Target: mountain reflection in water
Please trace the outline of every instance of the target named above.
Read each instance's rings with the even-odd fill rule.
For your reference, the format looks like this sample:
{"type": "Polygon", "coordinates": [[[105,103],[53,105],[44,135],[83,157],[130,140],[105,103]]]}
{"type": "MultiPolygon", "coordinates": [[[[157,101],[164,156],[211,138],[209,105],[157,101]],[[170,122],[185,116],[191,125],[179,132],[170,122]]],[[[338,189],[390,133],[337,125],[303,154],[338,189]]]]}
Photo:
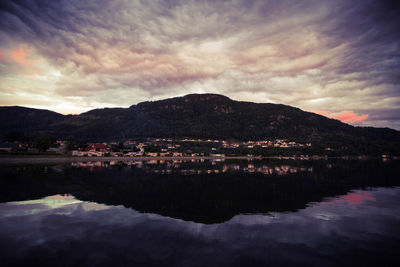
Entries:
{"type": "Polygon", "coordinates": [[[400,198],[400,188],[377,188],[371,191],[355,190],[345,195],[326,199],[319,203],[309,203],[307,207],[296,212],[276,212],[250,215],[240,214],[221,224],[205,224],[185,221],[148,213],[143,213],[121,206],[111,206],[78,200],[70,195],[55,195],[36,200],[0,203],[0,256],[3,266],[21,265],[38,266],[133,266],[241,266],[262,265],[351,266],[365,266],[369,265],[382,266],[396,266],[399,262],[397,254],[400,247],[400,212],[398,205],[400,198]]]}
{"type": "Polygon", "coordinates": [[[306,207],[308,203],[321,201],[325,198],[345,194],[351,190],[382,186],[398,186],[400,182],[397,176],[399,170],[398,161],[352,161],[348,160],[326,161],[282,161],[276,160],[260,161],[164,161],[99,162],[77,163],[58,165],[3,166],[0,170],[0,202],[39,199],[50,195],[63,194],[71,194],[80,200],[129,207],[141,212],[152,213],[185,220],[211,224],[224,222],[239,214],[295,211],[306,207]]]}

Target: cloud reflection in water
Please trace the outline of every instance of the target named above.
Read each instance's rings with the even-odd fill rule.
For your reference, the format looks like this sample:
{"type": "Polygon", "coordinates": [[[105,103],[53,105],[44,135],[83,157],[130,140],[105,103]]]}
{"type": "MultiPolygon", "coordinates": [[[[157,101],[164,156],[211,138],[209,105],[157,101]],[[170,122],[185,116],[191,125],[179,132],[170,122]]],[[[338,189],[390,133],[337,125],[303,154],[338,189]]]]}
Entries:
{"type": "Polygon", "coordinates": [[[56,264],[62,262],[67,265],[115,265],[132,264],[189,266],[194,265],[248,265],[267,264],[346,265],[367,263],[372,264],[396,260],[395,255],[399,248],[400,211],[398,207],[400,196],[400,188],[379,188],[372,191],[356,190],[344,196],[328,199],[324,202],[309,204],[307,208],[294,212],[273,213],[267,214],[237,215],[229,221],[219,224],[204,224],[180,220],[153,214],[143,213],[127,208],[80,201],[69,195],[59,195],[47,197],[39,200],[1,203],[0,232],[1,259],[8,264],[21,264],[28,263],[47,265],[56,264]],[[364,201],[350,201],[358,198],[353,196],[364,196],[364,201]]]}

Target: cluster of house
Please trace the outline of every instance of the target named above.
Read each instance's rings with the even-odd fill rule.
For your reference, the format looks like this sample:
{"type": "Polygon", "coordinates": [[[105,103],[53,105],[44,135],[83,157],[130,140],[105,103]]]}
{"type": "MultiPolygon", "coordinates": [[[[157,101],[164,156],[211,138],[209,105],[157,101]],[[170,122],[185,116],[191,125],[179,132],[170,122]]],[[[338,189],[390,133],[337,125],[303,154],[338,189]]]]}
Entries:
{"type": "Polygon", "coordinates": [[[91,144],[85,149],[72,151],[72,156],[92,156],[131,157],[139,156],[160,157],[164,157],[168,156],[177,157],[187,156],[192,157],[202,156],[221,157],[225,157],[225,154],[219,152],[219,148],[225,148],[236,149],[241,147],[249,149],[259,147],[263,148],[274,147],[288,148],[289,147],[311,147],[310,143],[305,144],[297,143],[293,141],[287,141],[282,139],[258,141],[234,142],[230,142],[225,140],[183,139],[176,140],[165,138],[159,138],[155,139],[148,139],[147,141],[138,143],[130,140],[123,142],[121,150],[116,152],[110,148],[119,144],[115,142],[107,143],[99,143],[91,144]],[[208,146],[201,152],[193,152],[189,149],[185,150],[181,148],[181,143],[207,143],[208,146]],[[154,151],[145,149],[149,146],[159,146],[159,151],[154,151]]]}
{"type": "MultiPolygon", "coordinates": [[[[277,139],[275,140],[254,141],[249,141],[241,143],[237,143],[233,144],[237,146],[234,147],[238,147],[241,145],[248,148],[253,148],[257,147],[257,146],[262,148],[277,147],[283,148],[296,147],[311,147],[311,143],[307,143],[303,144],[304,143],[298,143],[294,141],[288,141],[284,139],[277,139]]],[[[229,144],[226,145],[229,146],[229,144]]]]}
{"type": "Polygon", "coordinates": [[[102,143],[92,143],[94,144],[90,144],[89,147],[86,148],[81,150],[73,150],[72,152],[72,156],[104,156],[105,153],[110,153],[110,149],[108,148],[107,148],[106,144],[102,143]]]}
{"type": "Polygon", "coordinates": [[[72,150],[72,156],[87,156],[91,157],[96,156],[125,157],[146,156],[154,157],[173,156],[177,157],[184,155],[180,152],[172,152],[167,149],[161,149],[161,152],[145,152],[146,143],[138,143],[137,145],[135,141],[126,141],[123,145],[123,150],[115,152],[110,148],[114,145],[118,144],[113,142],[111,143],[94,143],[89,145],[89,147],[82,150],[72,150]]]}
{"type": "MultiPolygon", "coordinates": [[[[292,147],[310,147],[310,143],[305,144],[297,143],[293,141],[288,141],[281,139],[271,140],[238,142],[222,140],[200,139],[178,139],[162,138],[150,139],[141,142],[129,140],[122,143],[113,142],[95,143],[91,143],[81,148],[70,151],[67,150],[67,141],[56,141],[53,146],[47,149],[46,153],[63,154],[71,153],[74,156],[80,157],[85,156],[94,157],[98,156],[123,157],[147,156],[152,157],[164,157],[168,156],[177,157],[187,156],[192,157],[201,156],[224,157],[223,149],[235,149],[242,148],[251,149],[259,147],[263,148],[274,147],[279,147],[283,148],[292,147]],[[193,152],[191,148],[199,144],[203,145],[201,151],[193,152]]],[[[38,149],[25,144],[7,143],[7,145],[0,144],[0,151],[11,152],[24,148],[27,153],[39,153],[38,149]]]]}
{"type": "Polygon", "coordinates": [[[294,141],[288,141],[284,139],[266,140],[255,141],[233,142],[228,141],[224,140],[200,139],[183,139],[179,140],[167,139],[153,139],[153,141],[158,142],[185,142],[212,143],[221,144],[225,148],[238,148],[240,147],[253,148],[258,146],[263,148],[272,147],[280,147],[284,148],[293,147],[311,147],[311,143],[298,143],[294,141]]]}

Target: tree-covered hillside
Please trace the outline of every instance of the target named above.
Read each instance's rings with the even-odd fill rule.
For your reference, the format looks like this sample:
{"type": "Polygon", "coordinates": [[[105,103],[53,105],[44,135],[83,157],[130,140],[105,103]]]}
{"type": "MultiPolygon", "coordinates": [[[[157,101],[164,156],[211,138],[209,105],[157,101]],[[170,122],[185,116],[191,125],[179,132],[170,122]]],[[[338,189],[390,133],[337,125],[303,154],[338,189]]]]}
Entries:
{"type": "Polygon", "coordinates": [[[0,134],[3,140],[12,132],[19,131],[34,137],[44,133],[59,139],[64,139],[70,136],[86,141],[115,141],[127,139],[150,137],[168,137],[177,138],[184,137],[241,140],[253,140],[282,138],[300,142],[310,142],[317,146],[324,147],[357,149],[361,151],[372,149],[393,152],[399,150],[400,135],[398,131],[386,128],[382,129],[367,127],[356,127],[314,113],[306,112],[294,107],[279,104],[242,102],[232,100],[225,96],[214,94],[193,94],[179,97],[159,101],[139,103],[128,108],[115,108],[97,109],[78,115],[63,115],[50,111],[19,107],[0,107],[0,134]]]}

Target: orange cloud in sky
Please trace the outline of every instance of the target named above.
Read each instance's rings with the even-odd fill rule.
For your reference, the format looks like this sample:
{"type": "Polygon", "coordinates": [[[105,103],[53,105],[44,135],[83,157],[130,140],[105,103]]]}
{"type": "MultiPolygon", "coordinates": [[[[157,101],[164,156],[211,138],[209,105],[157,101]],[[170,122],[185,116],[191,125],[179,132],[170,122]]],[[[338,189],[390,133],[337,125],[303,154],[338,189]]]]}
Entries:
{"type": "Polygon", "coordinates": [[[18,68],[11,68],[17,73],[31,79],[37,79],[39,74],[43,73],[43,69],[39,66],[40,62],[38,59],[32,59],[33,54],[32,49],[28,48],[24,45],[20,45],[15,49],[11,49],[0,51],[0,60],[4,61],[7,64],[16,64],[18,68]]]}
{"type": "Polygon", "coordinates": [[[368,114],[361,115],[357,115],[356,113],[349,111],[344,111],[340,113],[334,115],[334,118],[344,122],[354,123],[363,121],[367,119],[368,118],[368,114]]]}
{"type": "Polygon", "coordinates": [[[28,66],[32,65],[33,61],[33,60],[28,59],[28,54],[26,50],[25,50],[21,47],[17,48],[19,49],[14,50],[10,50],[11,59],[15,62],[16,62],[24,66],[28,66]]]}
{"type": "Polygon", "coordinates": [[[320,111],[312,111],[312,112],[331,118],[339,120],[346,123],[356,123],[364,121],[368,118],[368,114],[364,114],[360,115],[357,114],[352,111],[342,111],[338,113],[331,113],[327,111],[322,111],[324,110],[320,111]]]}
{"type": "Polygon", "coordinates": [[[35,79],[34,80],[38,79],[38,75],[32,74],[28,74],[25,76],[31,79],[35,79]]]}

